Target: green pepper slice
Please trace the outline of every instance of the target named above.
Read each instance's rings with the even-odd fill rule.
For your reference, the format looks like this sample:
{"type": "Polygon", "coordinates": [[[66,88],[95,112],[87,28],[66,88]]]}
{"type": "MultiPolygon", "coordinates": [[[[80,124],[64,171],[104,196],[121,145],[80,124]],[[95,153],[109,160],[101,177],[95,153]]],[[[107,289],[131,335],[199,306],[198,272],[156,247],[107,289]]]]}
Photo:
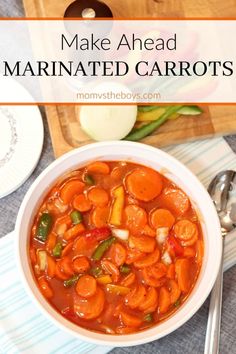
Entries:
{"type": "Polygon", "coordinates": [[[104,254],[109,248],[116,240],[116,238],[114,237],[110,237],[112,238],[107,239],[100,243],[96,249],[95,250],[92,256],[92,259],[98,261],[102,258],[104,254]]]}
{"type": "Polygon", "coordinates": [[[83,217],[81,213],[79,211],[75,210],[72,213],[71,211],[70,217],[73,224],[76,225],[82,222],[83,221],[83,217]]]}
{"type": "Polygon", "coordinates": [[[62,243],[58,242],[53,249],[53,250],[52,252],[54,257],[59,257],[61,256],[62,248],[62,243]]]}
{"type": "Polygon", "coordinates": [[[44,242],[46,241],[49,234],[52,226],[53,220],[52,216],[48,213],[43,213],[40,218],[38,224],[36,232],[36,238],[41,241],[44,242]]]}

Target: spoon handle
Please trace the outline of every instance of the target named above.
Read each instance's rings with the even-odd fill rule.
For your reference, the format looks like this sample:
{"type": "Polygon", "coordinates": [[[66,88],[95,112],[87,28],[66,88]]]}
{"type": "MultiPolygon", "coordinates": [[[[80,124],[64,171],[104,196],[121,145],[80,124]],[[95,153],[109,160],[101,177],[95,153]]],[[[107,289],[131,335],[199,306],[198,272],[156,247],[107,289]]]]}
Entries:
{"type": "Polygon", "coordinates": [[[218,354],[219,352],[220,331],[221,319],[222,298],[223,280],[223,265],[224,243],[223,239],[222,253],[222,257],[219,272],[214,286],[211,293],[210,303],[209,310],[207,328],[206,332],[205,347],[204,354],[218,354]]]}

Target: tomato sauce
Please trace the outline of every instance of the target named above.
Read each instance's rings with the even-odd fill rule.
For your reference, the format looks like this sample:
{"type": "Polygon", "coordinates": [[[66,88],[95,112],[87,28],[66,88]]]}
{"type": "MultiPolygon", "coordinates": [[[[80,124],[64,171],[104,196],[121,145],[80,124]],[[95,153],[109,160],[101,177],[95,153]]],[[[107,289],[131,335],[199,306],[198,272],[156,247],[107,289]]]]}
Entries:
{"type": "Polygon", "coordinates": [[[32,227],[29,249],[29,255],[37,284],[43,295],[56,310],[69,320],[80,326],[90,330],[110,334],[127,334],[141,331],[156,325],[173,314],[181,306],[193,289],[201,267],[204,250],[203,237],[199,219],[187,195],[177,186],[163,175],[147,167],[124,161],[106,162],[96,161],[63,177],[53,187],[45,198],[37,213],[32,227]]]}

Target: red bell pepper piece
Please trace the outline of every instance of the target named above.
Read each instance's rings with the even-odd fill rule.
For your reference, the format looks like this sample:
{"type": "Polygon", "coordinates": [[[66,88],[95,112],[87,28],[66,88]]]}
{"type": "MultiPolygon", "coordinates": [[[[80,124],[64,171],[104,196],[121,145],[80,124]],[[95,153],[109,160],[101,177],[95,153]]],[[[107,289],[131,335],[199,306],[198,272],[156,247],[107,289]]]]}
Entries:
{"type": "Polygon", "coordinates": [[[85,237],[87,238],[91,238],[95,240],[100,241],[104,240],[111,236],[111,231],[109,227],[103,227],[99,228],[95,228],[91,230],[86,231],[84,234],[85,237]]]}
{"type": "Polygon", "coordinates": [[[168,238],[168,242],[170,246],[173,250],[174,251],[176,256],[182,256],[184,252],[184,249],[183,248],[176,239],[173,235],[170,235],[168,238]]]}

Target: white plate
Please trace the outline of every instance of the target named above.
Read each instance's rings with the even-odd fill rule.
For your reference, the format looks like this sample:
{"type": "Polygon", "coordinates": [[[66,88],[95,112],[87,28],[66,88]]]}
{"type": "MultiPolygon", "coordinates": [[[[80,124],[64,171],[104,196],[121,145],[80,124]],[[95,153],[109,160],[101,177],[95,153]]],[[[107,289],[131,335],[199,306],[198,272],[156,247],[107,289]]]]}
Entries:
{"type": "MultiPolygon", "coordinates": [[[[44,133],[42,118],[39,110],[37,106],[0,106],[0,198],[5,196],[16,190],[22,183],[23,184],[33,171],[39,159],[42,150],[44,133]]],[[[9,78],[8,85],[0,89],[5,90],[5,96],[12,95],[13,92],[21,97],[25,97],[26,102],[33,102],[33,98],[23,86],[9,78]]]]}

